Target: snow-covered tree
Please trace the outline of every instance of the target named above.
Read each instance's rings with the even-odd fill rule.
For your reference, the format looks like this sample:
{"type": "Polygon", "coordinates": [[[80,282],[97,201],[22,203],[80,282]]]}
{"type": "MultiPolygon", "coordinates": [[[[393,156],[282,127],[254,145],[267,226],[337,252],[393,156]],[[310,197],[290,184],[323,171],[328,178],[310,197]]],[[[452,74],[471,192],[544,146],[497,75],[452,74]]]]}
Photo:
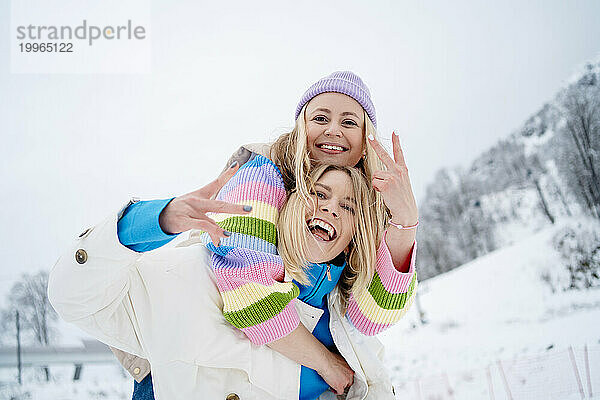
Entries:
{"type": "Polygon", "coordinates": [[[577,199],[591,215],[600,219],[600,91],[597,80],[588,80],[595,85],[576,85],[566,90],[562,97],[563,121],[562,127],[559,131],[560,135],[557,139],[558,149],[558,160],[562,172],[567,176],[565,180],[577,199]]]}
{"type": "Polygon", "coordinates": [[[57,314],[51,306],[47,296],[48,271],[41,271],[33,275],[27,274],[23,274],[20,280],[15,283],[11,289],[8,296],[8,306],[0,312],[0,325],[4,334],[3,341],[12,341],[16,333],[15,330],[15,311],[18,310],[20,315],[20,320],[21,332],[23,336],[23,341],[43,345],[50,345],[52,337],[52,323],[57,320],[57,314]]]}

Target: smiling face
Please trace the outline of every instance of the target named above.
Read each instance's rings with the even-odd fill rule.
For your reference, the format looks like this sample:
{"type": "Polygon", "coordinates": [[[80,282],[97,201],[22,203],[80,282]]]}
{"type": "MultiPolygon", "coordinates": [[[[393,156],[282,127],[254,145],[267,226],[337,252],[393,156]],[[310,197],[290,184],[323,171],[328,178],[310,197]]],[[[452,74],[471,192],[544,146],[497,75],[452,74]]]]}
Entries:
{"type": "Polygon", "coordinates": [[[341,93],[327,92],[316,96],[307,103],[305,114],[305,120],[308,150],[312,159],[320,163],[347,166],[356,166],[363,154],[365,124],[364,117],[364,111],[361,105],[351,97],[341,93]]]}
{"type": "Polygon", "coordinates": [[[317,209],[312,205],[307,207],[306,222],[310,232],[307,239],[308,251],[308,261],[316,263],[322,263],[333,259],[347,248],[355,232],[356,218],[355,214],[357,205],[354,197],[352,180],[346,172],[338,170],[331,170],[324,173],[316,182],[311,197],[317,209]]]}

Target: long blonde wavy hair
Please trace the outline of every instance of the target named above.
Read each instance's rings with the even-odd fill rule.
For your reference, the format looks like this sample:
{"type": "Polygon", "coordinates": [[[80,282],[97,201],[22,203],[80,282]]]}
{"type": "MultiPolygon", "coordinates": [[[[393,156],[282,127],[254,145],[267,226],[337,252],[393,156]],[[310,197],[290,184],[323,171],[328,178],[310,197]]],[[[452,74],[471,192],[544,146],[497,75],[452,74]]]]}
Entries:
{"type": "MultiPolygon", "coordinates": [[[[306,182],[311,194],[315,191],[314,184],[326,173],[333,170],[343,171],[350,177],[353,195],[356,203],[354,218],[354,231],[345,254],[347,263],[338,282],[341,298],[341,309],[344,314],[351,291],[364,290],[370,282],[371,275],[370,271],[375,264],[376,256],[377,217],[374,206],[375,198],[374,191],[369,190],[365,176],[357,168],[331,165],[319,165],[312,168],[306,182]]],[[[312,195],[308,203],[302,197],[297,190],[293,190],[281,211],[278,222],[278,251],[283,261],[287,275],[304,285],[310,285],[306,272],[309,258],[308,241],[311,237],[311,233],[306,223],[310,210],[317,211],[317,199],[312,195]]]]}
{"type": "MultiPolygon", "coordinates": [[[[386,169],[375,151],[365,139],[369,134],[377,138],[376,130],[366,112],[363,110],[365,125],[362,141],[365,154],[354,167],[359,171],[369,193],[368,202],[358,203],[364,208],[368,208],[370,212],[362,211],[363,215],[370,215],[372,226],[368,228],[365,221],[365,231],[357,233],[366,237],[356,237],[354,252],[349,254],[348,264],[353,266],[345,269],[338,283],[342,300],[342,311],[344,312],[351,292],[359,293],[366,289],[374,275],[375,263],[375,253],[366,249],[376,248],[382,240],[383,232],[389,221],[389,212],[383,201],[381,194],[373,189],[372,184],[373,172],[386,169]]],[[[322,170],[318,169],[318,163],[309,157],[305,119],[306,104],[297,118],[293,130],[280,136],[270,149],[270,158],[279,168],[283,176],[284,183],[289,199],[293,197],[298,198],[295,202],[307,204],[311,201],[310,192],[310,187],[316,180],[314,170],[323,174],[322,170]]],[[[306,253],[306,247],[297,250],[281,248],[280,252],[286,264],[286,271],[299,282],[303,284],[301,271],[306,259],[298,256],[306,253]]],[[[279,232],[291,231],[294,223],[298,223],[300,215],[289,217],[291,225],[285,225],[284,219],[280,215],[279,232]]],[[[302,215],[302,226],[305,227],[305,215],[302,215]]],[[[302,231],[298,230],[293,234],[297,235],[302,231]]]]}

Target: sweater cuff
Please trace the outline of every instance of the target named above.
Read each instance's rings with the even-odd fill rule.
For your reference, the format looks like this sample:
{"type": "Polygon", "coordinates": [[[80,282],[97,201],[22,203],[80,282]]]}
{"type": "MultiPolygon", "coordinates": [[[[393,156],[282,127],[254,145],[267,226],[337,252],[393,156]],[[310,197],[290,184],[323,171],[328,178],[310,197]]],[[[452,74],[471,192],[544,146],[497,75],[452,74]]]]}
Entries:
{"type": "Polygon", "coordinates": [[[156,242],[170,240],[179,234],[168,234],[163,231],[159,223],[159,216],[162,211],[175,197],[167,199],[143,201],[136,202],[128,207],[121,218],[118,222],[118,234],[120,242],[127,246],[141,243],[156,242]]]}
{"type": "Polygon", "coordinates": [[[298,327],[300,320],[294,302],[299,300],[293,298],[282,311],[272,318],[260,324],[245,328],[242,329],[251,342],[257,345],[264,345],[284,337],[288,335],[298,327]]]}
{"type": "Polygon", "coordinates": [[[390,252],[386,242],[387,230],[384,233],[382,240],[378,249],[377,248],[376,271],[380,278],[383,285],[388,292],[393,293],[406,293],[410,284],[416,271],[415,272],[415,267],[417,248],[417,242],[415,239],[411,253],[409,272],[400,272],[394,266],[390,252]]]}

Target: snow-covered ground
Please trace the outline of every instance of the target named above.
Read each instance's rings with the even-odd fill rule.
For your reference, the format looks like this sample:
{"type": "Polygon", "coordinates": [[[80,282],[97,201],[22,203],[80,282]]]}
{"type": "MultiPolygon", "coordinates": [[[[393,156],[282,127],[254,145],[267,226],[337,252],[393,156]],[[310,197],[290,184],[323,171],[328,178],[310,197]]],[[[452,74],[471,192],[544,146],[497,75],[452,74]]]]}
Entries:
{"type": "MultiPolygon", "coordinates": [[[[400,323],[379,337],[386,346],[386,355],[396,390],[397,398],[414,400],[509,399],[508,390],[514,399],[582,399],[580,390],[587,396],[591,386],[596,399],[600,392],[600,290],[553,292],[541,278],[542,273],[549,273],[557,280],[564,279],[562,262],[551,244],[552,236],[567,223],[579,221],[569,218],[541,231],[444,274],[419,284],[419,303],[427,321],[425,325],[420,324],[416,303],[400,323]],[[583,345],[588,345],[589,380],[587,372],[583,345]]],[[[85,366],[79,382],[72,383],[73,367],[53,366],[51,382],[45,383],[38,371],[26,370],[22,389],[15,386],[16,370],[0,370],[0,399],[71,400],[101,399],[118,400],[131,398],[133,380],[116,364],[101,366],[85,366]]],[[[75,327],[61,324],[62,344],[73,344],[86,335],[75,327]]]]}
{"type": "Polygon", "coordinates": [[[74,366],[50,366],[51,378],[47,383],[42,371],[25,368],[23,372],[23,384],[20,388],[16,383],[17,374],[15,369],[10,370],[4,369],[0,370],[0,400],[116,400],[131,399],[133,388],[133,381],[115,360],[115,364],[103,365],[85,365],[82,370],[81,379],[75,382],[73,380],[74,366]]]}
{"type": "Polygon", "coordinates": [[[419,323],[418,309],[415,305],[398,325],[379,336],[386,347],[387,357],[399,398],[418,399],[509,399],[498,361],[500,361],[510,391],[514,399],[559,399],[580,398],[579,386],[568,349],[572,345],[584,394],[589,392],[582,346],[587,344],[593,394],[600,393],[600,289],[551,293],[550,286],[541,279],[542,273],[549,272],[560,279],[564,268],[558,254],[551,246],[552,236],[567,223],[573,224],[577,220],[563,220],[553,226],[486,255],[449,272],[419,284],[419,303],[427,321],[424,326],[419,323]],[[552,390],[575,390],[575,397],[564,395],[553,397],[552,390]]]}

